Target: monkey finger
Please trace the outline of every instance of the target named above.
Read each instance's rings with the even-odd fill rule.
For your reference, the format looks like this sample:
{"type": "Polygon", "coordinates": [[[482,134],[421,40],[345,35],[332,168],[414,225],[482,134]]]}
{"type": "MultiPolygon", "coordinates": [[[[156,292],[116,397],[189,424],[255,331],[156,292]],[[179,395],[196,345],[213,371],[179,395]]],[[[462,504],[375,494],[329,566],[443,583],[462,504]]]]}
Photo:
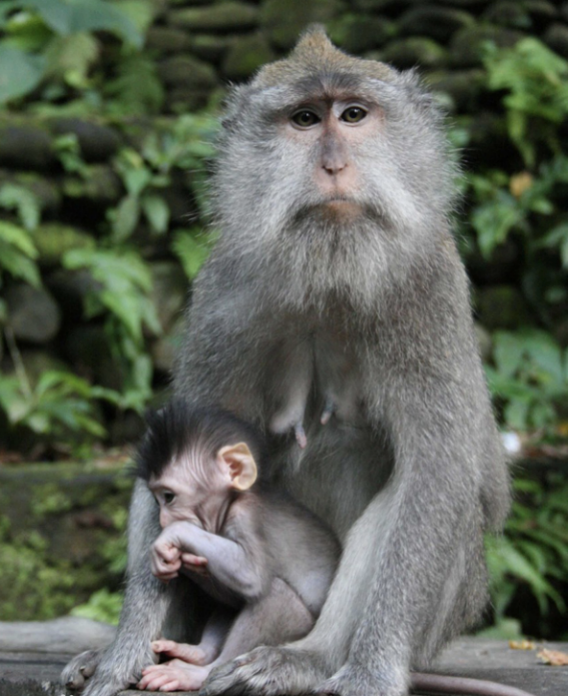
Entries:
{"type": "Polygon", "coordinates": [[[198,556],[194,554],[190,553],[181,553],[181,560],[183,564],[199,565],[200,566],[207,565],[208,559],[202,556],[198,556]]]}
{"type": "Polygon", "coordinates": [[[180,560],[181,552],[175,547],[167,548],[169,547],[161,547],[156,550],[157,561],[158,560],[163,563],[168,564],[172,564],[180,560]]]}
{"type": "Polygon", "coordinates": [[[161,572],[159,573],[154,573],[155,576],[161,581],[167,583],[174,579],[178,577],[179,574],[176,572],[171,573],[169,572],[161,572]]]}

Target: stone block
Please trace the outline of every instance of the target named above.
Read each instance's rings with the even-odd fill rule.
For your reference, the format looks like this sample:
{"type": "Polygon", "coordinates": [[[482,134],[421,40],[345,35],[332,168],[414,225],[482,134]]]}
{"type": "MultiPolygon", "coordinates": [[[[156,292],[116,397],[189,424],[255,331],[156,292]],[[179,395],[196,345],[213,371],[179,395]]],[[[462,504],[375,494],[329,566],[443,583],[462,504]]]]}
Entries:
{"type": "Polygon", "coordinates": [[[25,284],[16,284],[7,289],[4,296],[7,303],[9,322],[16,339],[37,344],[45,344],[55,337],[59,330],[61,322],[61,311],[50,293],[44,288],[35,288],[25,284]]]}
{"type": "Polygon", "coordinates": [[[226,33],[251,29],[257,26],[258,20],[258,8],[250,4],[238,2],[221,2],[210,6],[172,10],[168,15],[168,20],[171,25],[187,28],[195,32],[217,32],[226,33]]]}
{"type": "Polygon", "coordinates": [[[312,0],[308,3],[304,0],[268,0],[261,6],[261,16],[260,20],[261,26],[271,43],[283,50],[289,50],[296,44],[299,35],[306,26],[315,22],[324,24],[340,16],[347,9],[341,0],[312,0]]]}

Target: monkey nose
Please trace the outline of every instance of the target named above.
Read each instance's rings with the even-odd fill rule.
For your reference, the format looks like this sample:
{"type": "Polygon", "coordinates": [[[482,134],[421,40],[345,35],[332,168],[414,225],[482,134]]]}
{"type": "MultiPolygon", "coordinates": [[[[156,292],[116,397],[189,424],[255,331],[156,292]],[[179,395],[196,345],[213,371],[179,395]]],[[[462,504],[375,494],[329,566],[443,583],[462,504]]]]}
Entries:
{"type": "Polygon", "coordinates": [[[322,167],[327,174],[331,176],[335,176],[339,174],[346,168],[347,164],[342,161],[338,161],[334,162],[323,162],[322,167]]]}

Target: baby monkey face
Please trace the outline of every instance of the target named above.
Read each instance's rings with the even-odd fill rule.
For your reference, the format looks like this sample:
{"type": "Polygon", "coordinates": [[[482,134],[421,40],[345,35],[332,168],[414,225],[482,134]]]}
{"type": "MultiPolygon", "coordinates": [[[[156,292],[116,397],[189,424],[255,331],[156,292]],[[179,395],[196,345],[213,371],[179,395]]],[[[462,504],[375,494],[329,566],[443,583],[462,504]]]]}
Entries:
{"type": "Polygon", "coordinates": [[[204,468],[191,457],[183,456],[174,460],[165,467],[161,475],[150,479],[149,486],[160,508],[160,524],[162,529],[176,521],[187,521],[215,534],[222,524],[226,510],[230,502],[231,480],[229,474],[222,469],[216,456],[204,468]],[[199,475],[206,468],[207,475],[199,475]]]}
{"type": "Polygon", "coordinates": [[[152,476],[149,481],[149,487],[160,507],[160,525],[164,528],[176,521],[188,521],[211,533],[217,534],[223,526],[229,507],[238,493],[248,490],[255,482],[257,475],[256,463],[247,444],[242,442],[221,447],[216,453],[210,454],[201,451],[196,447],[178,456],[169,463],[158,477],[152,476]]]}

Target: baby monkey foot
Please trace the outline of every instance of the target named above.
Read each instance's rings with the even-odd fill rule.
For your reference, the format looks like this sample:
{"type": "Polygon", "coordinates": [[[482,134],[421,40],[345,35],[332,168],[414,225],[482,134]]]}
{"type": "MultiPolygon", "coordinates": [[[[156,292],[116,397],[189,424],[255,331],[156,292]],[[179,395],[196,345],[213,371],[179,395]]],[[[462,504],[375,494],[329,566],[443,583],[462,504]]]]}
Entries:
{"type": "Polygon", "coordinates": [[[174,659],[165,663],[149,666],[142,671],[142,677],[136,688],[143,690],[168,692],[173,691],[198,691],[205,681],[211,669],[211,666],[202,666],[191,664],[179,659],[174,659]]]}

